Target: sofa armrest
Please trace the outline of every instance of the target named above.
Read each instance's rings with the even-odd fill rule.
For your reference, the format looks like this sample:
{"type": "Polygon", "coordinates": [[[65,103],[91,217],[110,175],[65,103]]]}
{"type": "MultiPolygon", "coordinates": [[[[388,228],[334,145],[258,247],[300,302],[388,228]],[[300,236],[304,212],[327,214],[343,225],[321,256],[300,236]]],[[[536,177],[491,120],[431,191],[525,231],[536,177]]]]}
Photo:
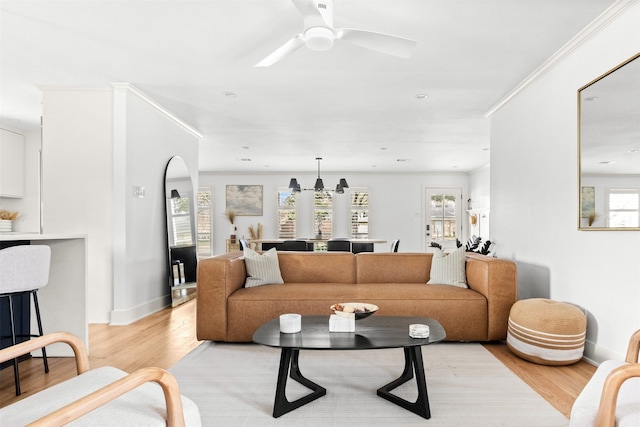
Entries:
{"type": "Polygon", "coordinates": [[[200,340],[227,341],[227,300],[230,295],[244,285],[246,278],[246,269],[242,252],[233,252],[199,260],[197,274],[197,305],[196,326],[197,338],[200,340]]]}
{"type": "Polygon", "coordinates": [[[467,253],[466,272],[467,282],[470,288],[484,295],[487,300],[488,322],[487,340],[506,340],[508,320],[511,307],[517,301],[517,272],[516,265],[513,261],[495,258],[483,255],[467,253]]]}

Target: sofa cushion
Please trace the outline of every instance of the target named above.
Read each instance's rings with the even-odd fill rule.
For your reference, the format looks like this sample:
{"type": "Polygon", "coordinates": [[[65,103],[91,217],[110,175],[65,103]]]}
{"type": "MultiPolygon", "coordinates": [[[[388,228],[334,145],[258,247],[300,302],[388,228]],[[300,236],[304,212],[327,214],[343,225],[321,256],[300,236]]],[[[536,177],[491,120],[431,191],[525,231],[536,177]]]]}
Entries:
{"type": "Polygon", "coordinates": [[[340,283],[351,284],[355,283],[356,273],[356,263],[354,254],[346,252],[280,252],[278,255],[280,266],[280,270],[285,283],[340,283]]]}
{"type": "Polygon", "coordinates": [[[245,287],[247,288],[270,284],[280,284],[284,283],[281,274],[279,265],[277,252],[275,248],[270,249],[262,254],[260,254],[246,247],[243,251],[247,273],[247,277],[245,283],[245,287]]]}
{"type": "Polygon", "coordinates": [[[432,260],[432,254],[428,253],[360,253],[355,256],[357,260],[357,283],[426,283],[429,278],[429,272],[432,260]]]}
{"type": "Polygon", "coordinates": [[[428,284],[440,284],[449,285],[467,288],[466,277],[466,269],[465,265],[466,259],[466,252],[464,247],[460,247],[445,256],[443,252],[438,247],[434,252],[428,284]]]}

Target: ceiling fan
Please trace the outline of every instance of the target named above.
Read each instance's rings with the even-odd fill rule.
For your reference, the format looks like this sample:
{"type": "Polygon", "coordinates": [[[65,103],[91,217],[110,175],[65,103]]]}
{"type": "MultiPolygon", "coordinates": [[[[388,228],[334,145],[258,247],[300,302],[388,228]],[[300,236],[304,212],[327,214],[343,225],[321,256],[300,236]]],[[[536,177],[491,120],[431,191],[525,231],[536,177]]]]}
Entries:
{"type": "Polygon", "coordinates": [[[322,51],[330,49],[333,45],[335,40],[343,40],[368,49],[403,58],[409,58],[417,42],[413,40],[386,34],[357,29],[333,28],[333,0],[291,0],[302,15],[304,22],[304,31],[298,34],[258,63],[253,67],[268,67],[279,61],[296,50],[305,45],[311,50],[322,51]]]}

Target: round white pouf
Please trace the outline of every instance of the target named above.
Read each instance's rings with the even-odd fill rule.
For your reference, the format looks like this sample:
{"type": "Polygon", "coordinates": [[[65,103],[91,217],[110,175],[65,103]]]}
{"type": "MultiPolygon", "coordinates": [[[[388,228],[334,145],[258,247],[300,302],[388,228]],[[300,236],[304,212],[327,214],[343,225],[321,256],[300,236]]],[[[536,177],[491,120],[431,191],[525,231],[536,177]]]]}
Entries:
{"type": "Polygon", "coordinates": [[[525,360],[544,365],[567,365],[579,361],[583,356],[586,334],[586,317],[582,310],[571,304],[559,302],[541,298],[535,298],[517,301],[511,308],[508,324],[507,339],[507,345],[512,352],[525,360]]]}

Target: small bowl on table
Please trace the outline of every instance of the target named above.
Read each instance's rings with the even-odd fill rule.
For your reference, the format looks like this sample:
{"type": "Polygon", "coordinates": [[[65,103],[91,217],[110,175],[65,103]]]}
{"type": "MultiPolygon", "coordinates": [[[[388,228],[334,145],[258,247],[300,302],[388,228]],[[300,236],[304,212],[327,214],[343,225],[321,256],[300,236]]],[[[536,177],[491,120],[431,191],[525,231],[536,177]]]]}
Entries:
{"type": "Polygon", "coordinates": [[[378,310],[378,306],[372,304],[364,303],[352,302],[347,303],[341,303],[335,304],[330,307],[334,312],[337,315],[345,318],[358,320],[363,319],[372,315],[378,310]]]}

